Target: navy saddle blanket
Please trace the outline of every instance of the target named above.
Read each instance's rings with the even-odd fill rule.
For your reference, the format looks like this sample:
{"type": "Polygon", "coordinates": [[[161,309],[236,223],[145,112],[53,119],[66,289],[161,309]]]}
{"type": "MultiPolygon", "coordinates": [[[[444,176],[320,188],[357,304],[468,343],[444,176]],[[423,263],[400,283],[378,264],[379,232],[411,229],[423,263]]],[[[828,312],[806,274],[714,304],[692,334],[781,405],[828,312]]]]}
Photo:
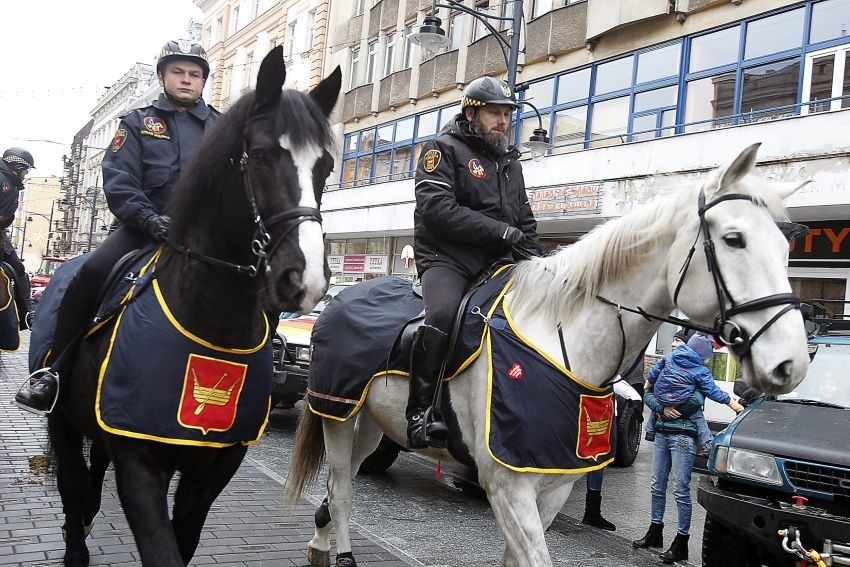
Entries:
{"type": "Polygon", "coordinates": [[[6,262],[0,262],[0,297],[0,351],[17,351],[20,347],[20,315],[18,311],[17,304],[14,299],[15,293],[15,272],[6,262]]]}
{"type": "MultiPolygon", "coordinates": [[[[587,472],[604,467],[612,461],[614,409],[612,388],[598,388],[585,383],[515,331],[503,300],[512,283],[510,267],[505,267],[474,291],[464,308],[464,316],[456,346],[447,364],[446,381],[455,378],[483,353],[488,359],[487,439],[490,456],[502,465],[517,471],[561,474],[587,472]]],[[[409,357],[397,339],[406,323],[421,313],[422,302],[405,279],[389,277],[376,279],[347,288],[327,305],[313,330],[313,353],[308,384],[308,405],[312,412],[327,418],[344,421],[357,414],[375,378],[386,376],[409,377],[409,357]]]]}

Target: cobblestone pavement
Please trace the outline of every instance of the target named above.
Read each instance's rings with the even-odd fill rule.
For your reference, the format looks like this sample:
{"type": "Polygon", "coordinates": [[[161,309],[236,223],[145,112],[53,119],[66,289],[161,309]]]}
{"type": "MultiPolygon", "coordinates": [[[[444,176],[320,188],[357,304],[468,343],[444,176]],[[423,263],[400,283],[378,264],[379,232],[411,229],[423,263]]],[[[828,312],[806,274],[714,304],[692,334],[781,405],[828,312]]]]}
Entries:
{"type": "MultiPolygon", "coordinates": [[[[457,480],[450,467],[443,467],[443,475],[436,479],[434,463],[417,455],[403,453],[387,473],[355,479],[352,534],[355,556],[362,567],[381,566],[481,567],[498,565],[505,544],[485,498],[457,480]]],[[[294,410],[274,411],[270,429],[258,445],[250,448],[243,466],[211,509],[193,565],[220,565],[306,566],[305,546],[313,534],[313,513],[323,494],[323,477],[291,511],[283,511],[282,491],[297,414],[294,410]]],[[[21,411],[8,403],[26,375],[26,344],[19,353],[0,354],[0,565],[29,566],[60,565],[63,551],[61,506],[54,482],[45,474],[45,420],[21,411]]],[[[553,562],[557,566],[642,567],[661,565],[656,553],[631,549],[630,540],[643,536],[649,517],[649,481],[651,474],[651,444],[644,443],[634,466],[625,469],[607,468],[603,495],[603,514],[619,527],[614,534],[592,529],[580,523],[584,502],[584,481],[577,482],[574,492],[546,535],[553,562]]],[[[139,565],[138,553],[117,498],[114,476],[110,470],[106,477],[103,505],[88,543],[94,565],[139,565]]],[[[690,550],[690,565],[699,564],[703,512],[694,496],[694,514],[690,550]]],[[[668,498],[667,525],[675,526],[675,508],[672,497],[668,498]]]]}
{"type": "MultiPolygon", "coordinates": [[[[0,353],[0,566],[34,566],[61,565],[64,548],[60,529],[63,522],[60,499],[54,483],[46,473],[46,432],[44,419],[24,412],[8,403],[26,376],[26,343],[18,353],[0,353]]],[[[211,509],[193,565],[306,566],[305,545],[313,533],[313,514],[319,501],[302,499],[291,511],[283,511],[281,479],[264,473],[262,467],[248,459],[211,509]]],[[[114,476],[111,471],[106,476],[103,505],[87,544],[91,553],[91,565],[139,565],[139,558],[133,538],[119,505],[114,476]]],[[[391,544],[372,535],[367,537],[354,526],[352,533],[353,550],[360,565],[397,567],[421,564],[391,544]]]]}

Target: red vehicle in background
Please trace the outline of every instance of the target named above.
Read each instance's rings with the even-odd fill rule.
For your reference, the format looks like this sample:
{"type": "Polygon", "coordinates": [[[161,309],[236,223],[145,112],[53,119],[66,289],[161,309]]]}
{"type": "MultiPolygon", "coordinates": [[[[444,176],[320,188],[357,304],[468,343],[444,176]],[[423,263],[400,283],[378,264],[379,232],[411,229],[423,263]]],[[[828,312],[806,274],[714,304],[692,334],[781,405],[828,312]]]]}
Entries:
{"type": "Polygon", "coordinates": [[[38,271],[34,275],[30,277],[31,293],[32,310],[35,311],[42,294],[56,269],[71,257],[65,257],[43,256],[41,264],[38,271]]]}

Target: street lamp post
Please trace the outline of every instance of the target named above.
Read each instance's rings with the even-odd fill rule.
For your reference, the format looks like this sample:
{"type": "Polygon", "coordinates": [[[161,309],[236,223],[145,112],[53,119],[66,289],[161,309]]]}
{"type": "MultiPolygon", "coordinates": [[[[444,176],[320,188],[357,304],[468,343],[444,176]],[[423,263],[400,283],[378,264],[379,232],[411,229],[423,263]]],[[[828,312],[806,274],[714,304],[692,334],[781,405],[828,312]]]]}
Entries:
{"type": "MultiPolygon", "coordinates": [[[[520,46],[520,33],[523,16],[523,0],[505,0],[513,4],[511,17],[497,16],[483,13],[468,7],[456,0],[432,0],[432,13],[424,18],[423,23],[407,39],[427,51],[436,52],[450,43],[445,31],[441,28],[442,21],[436,14],[438,8],[445,8],[462,12],[468,14],[483,24],[491,33],[501,48],[506,64],[506,82],[513,93],[517,93],[516,79],[520,46]],[[510,41],[506,40],[499,31],[488,20],[511,22],[511,27],[507,32],[510,41]]],[[[535,160],[543,156],[550,141],[545,130],[542,126],[542,118],[536,107],[529,102],[521,101],[519,103],[532,107],[538,119],[538,126],[525,144],[529,147],[535,160]]]]}

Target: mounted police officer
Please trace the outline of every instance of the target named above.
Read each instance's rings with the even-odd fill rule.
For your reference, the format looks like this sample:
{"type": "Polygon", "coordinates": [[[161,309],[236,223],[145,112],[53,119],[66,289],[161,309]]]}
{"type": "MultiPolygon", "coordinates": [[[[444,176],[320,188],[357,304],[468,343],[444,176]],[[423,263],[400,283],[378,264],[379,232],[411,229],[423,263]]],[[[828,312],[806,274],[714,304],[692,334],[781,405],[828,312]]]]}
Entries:
{"type": "Polygon", "coordinates": [[[491,77],[482,77],[469,83],[463,93],[460,113],[445,126],[437,138],[424,145],[415,177],[414,249],[417,268],[421,278],[426,312],[424,324],[415,332],[411,362],[410,392],[406,414],[410,447],[445,446],[448,429],[432,408],[440,367],[446,352],[456,313],[466,289],[478,275],[500,259],[510,258],[513,245],[540,252],[536,224],[527,197],[518,151],[509,145],[509,129],[517,104],[514,94],[505,82],[491,77]]]}
{"type": "Polygon", "coordinates": [[[0,165],[0,230],[2,234],[2,253],[0,259],[8,263],[16,273],[15,299],[18,309],[20,329],[26,329],[27,314],[30,310],[30,290],[29,277],[5,230],[12,224],[19,202],[19,195],[25,188],[23,183],[29,170],[35,167],[33,157],[27,150],[17,147],[11,147],[4,151],[0,165]]]}
{"type": "Polygon", "coordinates": [[[164,91],[152,105],[131,111],[123,117],[102,162],[104,190],[108,204],[118,223],[117,228],[87,259],[71,282],[60,306],[53,346],[52,369],[32,374],[29,388],[23,387],[14,400],[24,409],[42,414],[51,411],[56,399],[60,373],[67,375],[72,365],[74,351],[96,308],[97,294],[112,268],[126,253],[166,237],[169,222],[166,205],[180,173],[185,167],[205,131],[211,127],[220,114],[202,100],[202,91],[210,70],[204,49],[197,43],[186,39],[166,42],[161,51],[156,65],[158,80],[164,91]],[[70,352],[63,356],[57,368],[56,360],[67,348],[70,352]]]}

